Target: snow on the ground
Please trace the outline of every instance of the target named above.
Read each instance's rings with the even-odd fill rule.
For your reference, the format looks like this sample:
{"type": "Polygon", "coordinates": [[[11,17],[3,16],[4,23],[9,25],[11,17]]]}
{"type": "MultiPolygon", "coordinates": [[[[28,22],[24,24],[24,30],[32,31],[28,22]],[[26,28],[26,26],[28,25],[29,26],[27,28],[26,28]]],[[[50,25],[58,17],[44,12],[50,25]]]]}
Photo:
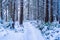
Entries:
{"type": "Polygon", "coordinates": [[[32,22],[32,21],[28,22],[24,22],[23,24],[23,27],[20,27],[18,22],[16,22],[14,31],[13,29],[9,29],[9,26],[8,28],[4,28],[3,29],[4,25],[8,25],[4,23],[5,24],[0,24],[0,40],[60,40],[60,24],[57,23],[59,22],[55,23],[57,22],[54,23],[53,21],[52,25],[50,24],[47,25],[43,24],[39,26],[42,27],[43,26],[44,27],[42,31],[35,27],[37,27],[37,22],[35,21],[32,22]],[[35,24],[36,24],[36,25],[35,26],[35,24]],[[48,28],[50,29],[47,29],[48,28]],[[23,29],[23,30],[22,31],[22,29],[23,29]]]}
{"type": "Polygon", "coordinates": [[[26,27],[25,28],[26,31],[25,31],[25,40],[44,40],[44,38],[42,37],[41,32],[29,23],[28,24],[25,24],[26,27]],[[26,25],[27,25],[27,26],[26,25]]]}
{"type": "Polygon", "coordinates": [[[46,39],[47,40],[56,40],[54,39],[59,40],[60,40],[60,28],[54,28],[53,30],[49,30],[44,33],[44,35],[46,39]],[[59,36],[58,37],[58,35],[59,35],[59,36]]]}
{"type": "Polygon", "coordinates": [[[45,25],[42,31],[42,33],[46,40],[60,40],[60,24],[57,23],[59,22],[54,22],[51,24],[45,25]],[[58,37],[58,35],[59,35],[59,36],[58,37]]]}
{"type": "Polygon", "coordinates": [[[0,40],[44,40],[44,39],[40,31],[30,24],[30,22],[25,22],[24,25],[24,32],[20,32],[19,30],[19,32],[15,32],[19,27],[16,26],[16,28],[15,26],[16,30],[12,30],[4,29],[2,28],[0,32],[0,40]]]}
{"type": "Polygon", "coordinates": [[[25,40],[23,39],[24,35],[25,34],[18,32],[19,33],[15,33],[14,31],[8,31],[8,34],[6,34],[2,37],[0,37],[0,40],[25,40]]]}

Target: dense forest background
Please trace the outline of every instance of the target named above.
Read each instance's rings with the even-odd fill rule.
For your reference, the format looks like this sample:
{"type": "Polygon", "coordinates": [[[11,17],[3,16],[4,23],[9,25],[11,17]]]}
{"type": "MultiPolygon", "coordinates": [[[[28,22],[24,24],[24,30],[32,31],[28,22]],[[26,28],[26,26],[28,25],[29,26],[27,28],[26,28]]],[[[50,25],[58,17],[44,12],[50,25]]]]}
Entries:
{"type": "Polygon", "coordinates": [[[37,21],[38,20],[46,22],[50,22],[50,23],[54,21],[54,20],[59,21],[60,24],[60,5],[59,7],[60,1],[58,0],[0,0],[0,21],[2,20],[2,22],[1,21],[0,23],[4,23],[3,22],[3,21],[7,22],[11,21],[16,22],[14,21],[19,21],[20,24],[22,24],[22,21],[31,20],[36,20],[37,21]]]}

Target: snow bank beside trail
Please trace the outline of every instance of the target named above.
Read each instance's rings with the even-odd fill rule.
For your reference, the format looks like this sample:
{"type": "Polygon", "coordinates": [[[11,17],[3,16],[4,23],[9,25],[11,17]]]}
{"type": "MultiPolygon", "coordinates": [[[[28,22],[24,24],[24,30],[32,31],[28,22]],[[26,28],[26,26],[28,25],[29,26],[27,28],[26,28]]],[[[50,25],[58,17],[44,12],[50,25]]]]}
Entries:
{"type": "Polygon", "coordinates": [[[42,35],[44,35],[44,36],[46,40],[55,40],[56,39],[56,40],[60,40],[60,28],[58,28],[58,24],[57,27],[53,25],[51,26],[51,25],[50,26],[47,26],[47,27],[46,26],[44,26],[45,27],[42,32],[43,32],[42,35]],[[47,27],[49,27],[49,29],[47,29],[47,27]],[[45,29],[46,28],[46,29],[45,29]],[[59,35],[59,36],[58,36],[59,35]]]}
{"type": "Polygon", "coordinates": [[[21,32],[15,32],[15,30],[10,30],[1,28],[0,31],[0,40],[24,40],[24,34],[21,32]]]}
{"type": "Polygon", "coordinates": [[[0,28],[0,38],[5,36],[6,34],[7,36],[7,31],[4,31],[6,30],[2,28],[1,30],[0,28]]]}
{"type": "MultiPolygon", "coordinates": [[[[46,40],[60,40],[60,25],[56,20],[56,22],[44,24],[39,24],[41,25],[37,28],[40,30],[39,28],[42,28],[41,33],[42,31],[42,34],[45,39],[46,40]]],[[[36,22],[31,22],[32,25],[37,27],[37,26],[36,22]]]]}

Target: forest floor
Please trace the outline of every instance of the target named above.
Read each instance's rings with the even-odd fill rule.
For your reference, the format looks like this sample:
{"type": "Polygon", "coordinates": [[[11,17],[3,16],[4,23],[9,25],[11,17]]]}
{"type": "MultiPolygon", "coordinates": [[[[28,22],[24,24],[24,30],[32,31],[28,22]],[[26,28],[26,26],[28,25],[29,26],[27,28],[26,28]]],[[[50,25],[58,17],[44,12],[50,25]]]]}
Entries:
{"type": "MultiPolygon", "coordinates": [[[[30,21],[31,22],[28,21],[27,21],[23,23],[23,27],[19,27],[18,21],[17,23],[16,21],[15,28],[16,29],[11,29],[8,27],[9,28],[5,28],[1,27],[4,26],[0,24],[0,40],[60,40],[60,24],[57,23],[59,22],[54,22],[51,24],[47,23],[49,24],[43,24],[42,28],[43,26],[43,30],[41,30],[38,28],[37,27],[36,21],[32,21],[34,22],[30,21]],[[22,31],[22,29],[23,29],[23,30],[22,31]]],[[[40,26],[41,28],[41,23],[40,26]]]]}
{"type": "MultiPolygon", "coordinates": [[[[10,30],[2,28],[0,30],[0,40],[44,40],[44,39],[40,31],[41,30],[36,29],[33,25],[32,26],[30,22],[25,22],[24,25],[23,31],[20,31],[10,30]]],[[[17,26],[16,28],[18,29],[17,26]]]]}

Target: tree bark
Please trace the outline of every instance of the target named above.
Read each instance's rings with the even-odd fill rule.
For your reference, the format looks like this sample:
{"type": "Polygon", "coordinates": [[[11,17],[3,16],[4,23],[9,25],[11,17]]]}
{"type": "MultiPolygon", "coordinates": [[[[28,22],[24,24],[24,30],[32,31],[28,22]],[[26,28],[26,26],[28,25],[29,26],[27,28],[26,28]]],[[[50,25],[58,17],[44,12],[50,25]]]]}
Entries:
{"type": "Polygon", "coordinates": [[[24,24],[23,23],[23,0],[20,0],[20,25],[24,24]]]}
{"type": "MultiPolygon", "coordinates": [[[[46,0],[46,11],[45,18],[45,22],[48,22],[49,21],[48,17],[49,18],[48,6],[48,0],[46,0]]],[[[45,11],[45,10],[44,9],[44,11],[45,11]]]]}
{"type": "Polygon", "coordinates": [[[14,0],[12,10],[12,20],[13,22],[12,26],[14,29],[15,21],[15,0],[14,0]]]}
{"type": "MultiPolygon", "coordinates": [[[[2,8],[2,0],[0,0],[0,16],[1,20],[3,20],[2,8]]],[[[0,22],[2,23],[4,22],[0,22]]]]}
{"type": "Polygon", "coordinates": [[[53,22],[53,13],[52,4],[52,0],[50,0],[50,22],[53,22]]]}
{"type": "Polygon", "coordinates": [[[29,20],[29,11],[30,13],[29,9],[30,10],[29,6],[30,4],[30,0],[28,0],[28,11],[27,20],[29,20]]]}

